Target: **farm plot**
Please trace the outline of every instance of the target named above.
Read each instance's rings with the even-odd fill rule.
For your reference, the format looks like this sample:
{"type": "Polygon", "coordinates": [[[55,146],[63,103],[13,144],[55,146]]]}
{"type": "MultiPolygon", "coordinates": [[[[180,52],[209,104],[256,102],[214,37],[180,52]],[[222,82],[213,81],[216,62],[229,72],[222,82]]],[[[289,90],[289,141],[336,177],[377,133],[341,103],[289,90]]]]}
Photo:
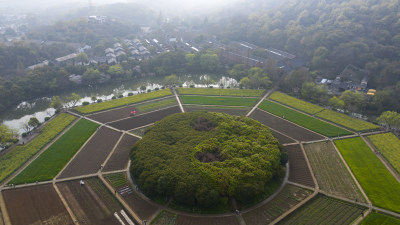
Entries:
{"type": "Polygon", "coordinates": [[[248,89],[224,89],[204,88],[178,88],[178,90],[179,94],[184,95],[200,95],[221,96],[234,96],[253,97],[257,97],[261,96],[264,92],[264,90],[248,89]]]}
{"type": "Polygon", "coordinates": [[[236,217],[236,216],[213,217],[200,217],[184,215],[178,215],[176,219],[175,225],[241,225],[236,217]]]}
{"type": "Polygon", "coordinates": [[[368,138],[377,149],[382,153],[384,157],[399,174],[400,172],[400,140],[392,133],[386,133],[384,134],[379,134],[368,136],[368,138]]]}
{"type": "Polygon", "coordinates": [[[289,181],[290,181],[301,184],[306,186],[313,187],[315,186],[311,173],[307,165],[307,163],[304,155],[301,149],[300,145],[291,145],[284,147],[287,149],[289,161],[289,181]]]}
{"type": "Polygon", "coordinates": [[[108,181],[118,192],[129,206],[142,220],[144,219],[148,220],[160,209],[156,205],[144,199],[129,185],[125,175],[123,173],[114,174],[105,176],[108,181]]]}
{"type": "Polygon", "coordinates": [[[0,158],[0,182],[6,178],[12,173],[20,167],[34,155],[38,152],[55,138],[61,132],[77,118],[69,114],[63,114],[65,113],[59,115],[53,119],[43,126],[40,130],[41,134],[30,142],[22,146],[18,146],[13,149],[1,157],[0,158]]]}
{"type": "Polygon", "coordinates": [[[400,212],[400,194],[400,184],[386,168],[382,162],[377,157],[369,148],[365,142],[359,137],[355,138],[339,140],[336,140],[335,143],[341,153],[357,179],[373,204],[379,207],[391,210],[396,212],[400,212]]]}
{"type": "Polygon", "coordinates": [[[151,222],[150,225],[174,225],[176,220],[177,215],[164,210],[158,214],[151,222]]]}
{"type": "Polygon", "coordinates": [[[51,184],[41,185],[30,187],[20,188],[8,190],[2,192],[9,216],[12,224],[15,225],[38,224],[57,224],[61,225],[66,224],[73,224],[73,222],[55,190],[51,184]]]}
{"type": "Polygon", "coordinates": [[[57,183],[58,187],[80,224],[113,225],[120,225],[120,222],[115,218],[114,213],[117,212],[119,217],[123,218],[120,212],[122,208],[120,204],[116,199],[101,182],[97,177],[83,180],[85,185],[80,185],[80,181],[76,180],[67,182],[57,183]]]}
{"type": "Polygon", "coordinates": [[[184,105],[185,112],[202,111],[218,112],[225,113],[236,116],[245,116],[247,112],[248,112],[250,108],[246,107],[228,107],[216,106],[212,107],[208,106],[202,106],[188,105],[184,105]]]}
{"type": "Polygon", "coordinates": [[[82,119],[77,123],[61,137],[55,142],[34,161],[26,168],[16,177],[8,183],[16,184],[31,183],[37,181],[45,181],[53,179],[65,166],[75,154],[87,140],[95,131],[99,125],[84,119],[82,119]]]}
{"type": "Polygon", "coordinates": [[[112,150],[121,135],[121,133],[106,127],[101,127],[98,131],[86,145],[71,162],[62,173],[58,178],[60,179],[90,174],[96,173],[100,168],[109,154],[112,150]]]}
{"type": "Polygon", "coordinates": [[[312,199],[279,222],[278,224],[322,224],[326,225],[333,224],[331,225],[342,224],[350,224],[361,215],[365,209],[361,206],[320,195],[318,195],[312,199]]]}
{"type": "Polygon", "coordinates": [[[356,131],[361,131],[359,132],[374,130],[379,129],[379,126],[376,125],[368,122],[351,117],[347,115],[330,110],[324,110],[316,114],[316,116],[340,125],[349,129],[356,131]]]}
{"type": "Polygon", "coordinates": [[[285,144],[293,143],[297,142],[295,140],[288,137],[275,131],[271,130],[273,134],[273,136],[280,142],[278,143],[285,144]]]}
{"type": "Polygon", "coordinates": [[[246,224],[256,225],[260,225],[269,224],[281,215],[299,203],[312,194],[312,191],[304,189],[293,185],[287,184],[277,196],[270,201],[263,205],[248,212],[242,214],[243,219],[245,220],[246,224]]]}
{"type": "Polygon", "coordinates": [[[361,225],[400,225],[400,219],[394,217],[379,213],[371,212],[361,223],[361,225]]]}
{"type": "Polygon", "coordinates": [[[258,98],[253,98],[247,97],[243,98],[237,97],[220,97],[200,96],[180,96],[183,105],[184,104],[205,105],[211,105],[232,106],[245,106],[249,107],[255,105],[258,100],[258,98]]]}
{"type": "Polygon", "coordinates": [[[156,110],[162,108],[164,108],[170,106],[177,105],[177,102],[175,97],[164,99],[158,100],[154,100],[150,102],[146,102],[132,105],[125,107],[120,108],[94,114],[90,115],[89,118],[98,121],[102,123],[106,123],[126,118],[131,117],[130,112],[130,111],[134,110],[137,112],[136,115],[137,116],[144,113],[148,112],[151,110],[156,110]]]}
{"type": "Polygon", "coordinates": [[[314,104],[304,101],[299,99],[280,92],[275,92],[270,95],[269,99],[271,99],[299,110],[310,114],[314,114],[323,110],[324,110],[324,108],[314,104]]]}
{"type": "Polygon", "coordinates": [[[118,99],[93,104],[85,106],[78,107],[74,109],[78,112],[85,114],[101,111],[114,108],[120,107],[128,104],[132,104],[158,98],[164,97],[169,95],[173,95],[170,89],[165,89],[163,90],[156,91],[149,93],[147,93],[131,96],[118,99]]]}
{"type": "Polygon", "coordinates": [[[347,198],[353,200],[363,201],[364,198],[354,181],[342,162],[333,145],[331,141],[327,142],[325,141],[317,143],[304,145],[305,151],[307,155],[314,172],[316,178],[319,185],[320,189],[330,194],[338,196],[347,198]]]}
{"type": "Polygon", "coordinates": [[[111,123],[109,125],[118,129],[123,130],[130,130],[154,123],[162,119],[167,116],[176,113],[180,113],[181,111],[180,109],[177,105],[176,107],[172,107],[165,109],[137,116],[134,116],[130,118],[111,123]]]}
{"type": "Polygon", "coordinates": [[[320,135],[305,129],[289,122],[280,118],[270,114],[258,109],[257,109],[249,116],[252,118],[271,128],[280,132],[287,135],[292,138],[299,141],[311,141],[320,140],[324,139],[324,137],[320,135]]]}
{"type": "Polygon", "coordinates": [[[275,115],[280,117],[284,117],[284,119],[288,120],[301,126],[309,129],[318,133],[329,137],[349,135],[353,133],[343,129],[322,121],[318,119],[299,112],[288,108],[276,103],[266,100],[260,104],[259,108],[260,108],[275,115]]]}
{"type": "Polygon", "coordinates": [[[124,136],[118,145],[108,161],[103,170],[104,171],[109,171],[120,170],[125,169],[129,160],[130,153],[131,149],[135,143],[139,140],[139,138],[131,136],[132,135],[124,135],[124,136]]]}

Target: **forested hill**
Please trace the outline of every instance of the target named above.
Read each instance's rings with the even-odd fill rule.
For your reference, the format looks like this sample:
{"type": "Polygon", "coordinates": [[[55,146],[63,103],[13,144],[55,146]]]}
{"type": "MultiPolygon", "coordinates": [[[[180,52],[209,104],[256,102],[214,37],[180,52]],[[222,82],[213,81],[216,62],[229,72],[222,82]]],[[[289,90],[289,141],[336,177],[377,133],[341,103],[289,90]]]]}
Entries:
{"type": "Polygon", "coordinates": [[[368,86],[381,88],[393,85],[400,81],[400,27],[399,0],[288,0],[278,8],[269,9],[264,5],[260,5],[263,9],[249,14],[245,17],[224,18],[213,24],[210,28],[221,37],[233,40],[245,40],[264,47],[272,47],[288,51],[310,61],[310,69],[322,75],[334,78],[349,63],[369,70],[372,77],[368,86]]]}

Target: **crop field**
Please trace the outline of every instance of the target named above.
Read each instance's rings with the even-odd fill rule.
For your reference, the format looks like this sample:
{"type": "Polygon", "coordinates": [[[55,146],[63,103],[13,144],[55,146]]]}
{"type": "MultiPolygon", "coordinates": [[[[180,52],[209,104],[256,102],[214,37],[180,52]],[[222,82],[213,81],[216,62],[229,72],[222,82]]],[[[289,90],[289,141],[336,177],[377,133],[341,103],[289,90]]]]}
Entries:
{"type": "Polygon", "coordinates": [[[96,173],[100,168],[120,137],[121,133],[106,127],[101,127],[88,143],[85,146],[71,162],[61,174],[59,177],[60,179],[65,178],[78,176],[96,173]]]}
{"type": "Polygon", "coordinates": [[[160,120],[169,115],[176,113],[181,113],[180,107],[176,106],[172,107],[153,112],[148,113],[143,115],[133,116],[127,119],[111,123],[109,125],[116,128],[120,130],[131,130],[137,128],[154,123],[160,120]]]}
{"type": "MultiPolygon", "coordinates": [[[[67,182],[57,183],[57,185],[67,202],[80,224],[113,225],[120,225],[119,221],[114,217],[114,213],[123,210],[120,204],[116,199],[101,182],[97,177],[83,180],[85,184],[81,186],[79,180],[76,180],[67,182]]],[[[122,218],[121,214],[118,215],[122,218]]]]}
{"type": "Polygon", "coordinates": [[[300,145],[291,145],[285,147],[287,150],[289,158],[289,181],[290,181],[301,184],[306,186],[313,187],[315,186],[311,173],[307,165],[307,163],[304,155],[300,147],[300,145]]]}
{"type": "Polygon", "coordinates": [[[312,194],[312,191],[298,187],[293,185],[287,184],[282,190],[279,194],[270,201],[263,205],[259,207],[249,211],[242,214],[243,219],[245,220],[246,224],[256,225],[260,225],[269,224],[281,215],[299,203],[312,194]]]}
{"type": "Polygon", "coordinates": [[[271,130],[271,133],[272,131],[274,137],[280,142],[278,143],[285,144],[293,143],[297,142],[295,140],[284,135],[277,132],[271,130]]]}
{"type": "Polygon", "coordinates": [[[338,148],[357,179],[373,204],[379,207],[391,210],[396,212],[400,212],[400,194],[400,184],[391,174],[377,157],[369,148],[365,142],[361,138],[357,137],[357,138],[346,139],[340,140],[336,140],[335,143],[338,148]]]}
{"type": "Polygon", "coordinates": [[[129,131],[129,133],[142,137],[145,133],[152,125],[150,123],[150,125],[136,129],[129,131]]]}
{"type": "Polygon", "coordinates": [[[259,108],[260,108],[277,116],[282,117],[285,119],[316,132],[329,137],[339,136],[343,136],[352,134],[353,133],[343,129],[322,121],[318,119],[304,114],[291,109],[270,101],[266,100],[260,104],[259,108]]]}
{"type": "Polygon", "coordinates": [[[77,118],[69,114],[60,114],[55,118],[50,121],[46,124],[40,130],[41,134],[34,139],[30,142],[22,146],[18,146],[13,149],[1,157],[0,158],[0,182],[6,178],[12,173],[20,167],[34,155],[49,143],[61,132],[77,118]]]}
{"type": "Polygon", "coordinates": [[[366,131],[379,129],[379,126],[368,122],[351,117],[347,115],[330,110],[323,110],[323,111],[316,114],[316,116],[340,125],[349,129],[356,131],[366,131]]]}
{"type": "Polygon", "coordinates": [[[136,108],[137,113],[143,113],[147,112],[164,108],[176,105],[178,105],[178,102],[177,102],[175,97],[171,97],[171,98],[164,99],[156,101],[140,104],[137,105],[136,108]]]}
{"type": "Polygon", "coordinates": [[[257,98],[252,98],[248,97],[244,98],[236,97],[219,97],[199,96],[180,96],[180,98],[182,102],[182,104],[186,104],[205,105],[212,105],[233,106],[247,106],[249,107],[255,105],[258,100],[257,98]]]}
{"type": "Polygon", "coordinates": [[[330,224],[334,225],[341,224],[341,225],[350,224],[360,216],[365,209],[361,206],[338,200],[320,195],[318,195],[312,199],[302,206],[290,214],[277,224],[320,224],[328,225],[330,224]]]}
{"type": "Polygon", "coordinates": [[[342,197],[352,200],[365,201],[363,196],[357,186],[355,182],[352,178],[336,151],[331,141],[324,141],[317,143],[304,145],[305,151],[307,155],[314,172],[316,178],[319,185],[320,189],[326,192],[326,193],[342,197]]]}
{"type": "Polygon", "coordinates": [[[245,116],[250,109],[249,107],[241,107],[213,106],[202,106],[191,105],[187,105],[183,106],[186,112],[201,111],[205,111],[216,112],[225,113],[236,116],[245,116]]]}
{"type": "Polygon", "coordinates": [[[200,95],[221,96],[232,96],[251,97],[257,97],[261,96],[264,92],[264,90],[248,89],[228,89],[208,88],[178,88],[178,90],[179,94],[184,95],[200,95]]]}
{"type": "Polygon", "coordinates": [[[58,174],[81,147],[94,132],[99,125],[84,119],[82,119],[77,123],[61,137],[55,142],[34,161],[17,176],[8,183],[15,184],[32,183],[36,181],[45,181],[53,179],[58,174]]]}
{"type": "Polygon", "coordinates": [[[111,156],[104,167],[103,171],[108,171],[121,170],[126,168],[129,160],[130,152],[135,143],[140,139],[129,135],[124,135],[124,136],[111,156]]]}
{"type": "Polygon", "coordinates": [[[379,213],[371,212],[361,223],[361,225],[400,225],[400,218],[398,218],[383,214],[379,213]]]}
{"type": "Polygon", "coordinates": [[[75,110],[81,113],[86,114],[101,111],[118,107],[141,102],[148,100],[159,98],[170,95],[172,95],[172,93],[170,89],[165,89],[163,90],[155,91],[153,92],[135,95],[118,99],[116,99],[99,103],[92,104],[85,106],[78,107],[73,110],[75,110]]]}
{"type": "Polygon", "coordinates": [[[275,92],[271,94],[269,98],[273,100],[289,106],[299,110],[310,114],[314,114],[323,110],[324,110],[324,108],[314,104],[307,102],[291,96],[285,94],[280,92],[275,92]]]}
{"type": "Polygon", "coordinates": [[[241,225],[236,217],[236,216],[215,217],[202,217],[183,215],[178,215],[176,219],[175,225],[241,225]]]}
{"type": "Polygon", "coordinates": [[[123,186],[127,185],[127,181],[124,173],[114,173],[116,174],[111,174],[103,176],[108,180],[108,182],[115,188],[119,188],[123,186]]]}
{"type": "Polygon", "coordinates": [[[4,199],[11,222],[14,225],[39,224],[65,224],[72,225],[73,222],[55,190],[51,184],[39,185],[37,186],[20,188],[8,190],[2,192],[4,199]]]}
{"type": "Polygon", "coordinates": [[[174,225],[176,220],[177,215],[167,211],[163,210],[151,221],[150,225],[174,225]]]}
{"type": "Polygon", "coordinates": [[[382,134],[379,134],[368,136],[368,138],[375,147],[376,148],[382,153],[384,157],[399,174],[400,172],[400,140],[392,133],[386,133],[382,134]]]}
{"type": "Polygon", "coordinates": [[[280,132],[296,140],[301,141],[311,141],[320,140],[324,139],[324,137],[320,135],[305,129],[301,127],[291,123],[283,119],[270,114],[258,109],[256,109],[250,116],[250,118],[252,118],[271,128],[280,132]]]}

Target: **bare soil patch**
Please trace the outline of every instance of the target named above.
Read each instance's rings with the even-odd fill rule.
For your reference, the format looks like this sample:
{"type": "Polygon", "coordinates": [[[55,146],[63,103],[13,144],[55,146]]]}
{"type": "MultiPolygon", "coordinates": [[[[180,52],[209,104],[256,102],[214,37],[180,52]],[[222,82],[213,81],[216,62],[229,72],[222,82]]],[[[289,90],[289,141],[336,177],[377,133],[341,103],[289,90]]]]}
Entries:
{"type": "Polygon", "coordinates": [[[139,139],[139,138],[131,136],[132,135],[125,135],[119,143],[117,147],[108,161],[103,170],[104,171],[112,171],[125,169],[129,160],[131,149],[134,145],[139,139]]]}
{"type": "Polygon", "coordinates": [[[201,217],[182,215],[178,215],[176,220],[175,225],[241,225],[236,217],[236,216],[215,217],[201,217]]]}
{"type": "Polygon", "coordinates": [[[301,184],[306,186],[313,187],[315,186],[311,173],[309,169],[304,155],[301,149],[300,145],[290,145],[292,146],[287,146],[285,147],[287,150],[289,158],[289,181],[290,181],[301,184]]]}
{"type": "Polygon", "coordinates": [[[230,107],[232,108],[225,107],[227,108],[221,108],[198,106],[193,106],[183,105],[185,112],[201,111],[205,111],[216,112],[225,113],[236,116],[245,116],[249,109],[230,107]]]}
{"type": "Polygon", "coordinates": [[[286,136],[275,131],[271,130],[273,134],[274,137],[282,144],[284,144],[295,143],[296,141],[286,136]]]}

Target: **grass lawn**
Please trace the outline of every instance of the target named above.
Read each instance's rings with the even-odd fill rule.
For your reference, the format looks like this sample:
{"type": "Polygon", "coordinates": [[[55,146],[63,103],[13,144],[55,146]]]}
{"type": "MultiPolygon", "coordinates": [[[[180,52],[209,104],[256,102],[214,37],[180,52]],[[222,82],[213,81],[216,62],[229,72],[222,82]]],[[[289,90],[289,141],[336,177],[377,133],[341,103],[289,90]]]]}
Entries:
{"type": "Polygon", "coordinates": [[[319,106],[293,97],[280,92],[275,92],[271,94],[269,98],[276,101],[286,105],[290,106],[299,110],[307,113],[314,114],[323,110],[324,110],[324,108],[319,106]]]}
{"type": "Polygon", "coordinates": [[[183,104],[188,104],[209,105],[214,105],[235,106],[251,106],[255,105],[258,100],[257,98],[249,98],[229,97],[217,97],[197,96],[180,96],[181,100],[183,104]]]}
{"type": "Polygon", "coordinates": [[[148,100],[159,98],[170,95],[172,95],[172,94],[170,89],[165,89],[153,92],[136,95],[131,96],[112,100],[99,103],[92,104],[85,106],[78,107],[73,110],[75,110],[81,113],[87,114],[88,113],[96,112],[118,107],[130,104],[141,102],[148,100]]]}
{"type": "Polygon", "coordinates": [[[392,133],[386,133],[382,134],[379,134],[368,136],[368,138],[377,149],[382,153],[385,158],[399,174],[400,172],[400,140],[392,133]]]}
{"type": "Polygon", "coordinates": [[[346,139],[340,140],[336,140],[335,143],[355,176],[363,188],[369,198],[373,204],[379,207],[391,210],[396,212],[400,212],[400,184],[392,175],[361,138],[357,136],[357,138],[346,139]]]}
{"type": "Polygon", "coordinates": [[[179,94],[184,95],[206,95],[227,96],[234,96],[253,97],[257,97],[261,96],[264,92],[266,90],[246,89],[229,89],[209,88],[178,88],[178,90],[179,94]]]}
{"type": "Polygon", "coordinates": [[[315,115],[321,118],[322,118],[350,129],[356,131],[365,131],[374,130],[379,128],[379,126],[368,122],[351,117],[347,115],[330,110],[325,110],[315,115]]]}
{"type": "Polygon", "coordinates": [[[352,133],[343,129],[322,121],[318,119],[304,114],[291,109],[270,101],[266,100],[260,104],[259,108],[278,116],[283,117],[288,120],[299,125],[314,131],[321,134],[329,137],[340,136],[348,135],[352,133]]]}
{"type": "Polygon", "coordinates": [[[361,223],[361,225],[400,225],[400,219],[394,217],[379,213],[371,212],[361,223]]]}
{"type": "Polygon", "coordinates": [[[74,155],[94,132],[99,125],[84,119],[82,119],[77,123],[61,137],[55,142],[34,161],[17,176],[12,180],[11,179],[10,183],[15,184],[32,183],[36,181],[45,181],[53,179],[65,166],[74,155]]]}
{"type": "Polygon", "coordinates": [[[161,109],[170,106],[176,105],[178,104],[175,97],[172,98],[170,98],[161,100],[153,101],[155,102],[144,103],[136,106],[137,111],[142,112],[146,112],[158,109],[161,109]]]}
{"type": "Polygon", "coordinates": [[[50,121],[46,124],[40,130],[41,134],[34,139],[30,142],[22,146],[18,146],[13,149],[4,155],[0,159],[0,181],[2,181],[6,178],[12,173],[20,167],[28,160],[50,142],[61,132],[77,118],[69,114],[64,113],[59,115],[55,118],[50,121]]]}

